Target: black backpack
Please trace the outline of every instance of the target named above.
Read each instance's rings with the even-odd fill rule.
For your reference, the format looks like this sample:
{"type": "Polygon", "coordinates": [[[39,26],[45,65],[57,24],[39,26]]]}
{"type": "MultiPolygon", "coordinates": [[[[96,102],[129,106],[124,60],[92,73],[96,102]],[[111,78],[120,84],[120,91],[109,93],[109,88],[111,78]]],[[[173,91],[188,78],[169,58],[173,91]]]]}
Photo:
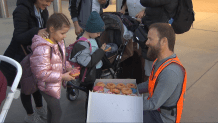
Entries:
{"type": "Polygon", "coordinates": [[[185,32],[189,31],[192,25],[194,20],[195,20],[194,15],[192,0],[179,0],[178,6],[177,9],[176,14],[173,18],[173,21],[171,25],[173,28],[176,34],[181,34],[185,32]]]}

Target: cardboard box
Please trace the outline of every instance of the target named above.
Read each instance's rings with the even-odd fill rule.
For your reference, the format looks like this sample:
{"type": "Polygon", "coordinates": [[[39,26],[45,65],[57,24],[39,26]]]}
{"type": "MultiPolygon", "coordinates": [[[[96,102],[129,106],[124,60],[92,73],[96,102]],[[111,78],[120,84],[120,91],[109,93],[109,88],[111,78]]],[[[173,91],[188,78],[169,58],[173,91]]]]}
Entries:
{"type": "MultiPolygon", "coordinates": [[[[104,93],[91,92],[90,90],[89,95],[88,107],[87,116],[87,121],[88,123],[111,122],[143,122],[143,96],[141,95],[137,96],[123,95],[110,94],[104,93]]],[[[104,82],[105,84],[110,83],[118,84],[119,83],[125,83],[123,84],[131,83],[136,84],[136,80],[134,79],[97,79],[95,83],[100,82],[104,82]]],[[[137,92],[138,94],[138,89],[137,92]]]]}

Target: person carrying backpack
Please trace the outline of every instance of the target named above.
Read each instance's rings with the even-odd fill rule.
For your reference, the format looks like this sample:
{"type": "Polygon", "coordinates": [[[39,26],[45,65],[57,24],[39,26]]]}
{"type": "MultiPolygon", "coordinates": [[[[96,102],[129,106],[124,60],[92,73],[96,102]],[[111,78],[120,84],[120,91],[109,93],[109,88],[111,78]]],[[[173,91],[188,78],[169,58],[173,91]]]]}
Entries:
{"type": "MultiPolygon", "coordinates": [[[[165,23],[170,23],[176,34],[181,34],[188,31],[193,23],[194,19],[194,13],[193,9],[192,0],[140,0],[140,2],[142,5],[142,6],[146,7],[145,14],[146,16],[143,17],[141,21],[144,26],[145,29],[148,30],[148,28],[151,24],[160,22],[165,23]]],[[[144,49],[143,47],[142,54],[143,58],[145,58],[145,68],[146,76],[149,76],[152,68],[152,63],[154,62],[148,59],[147,58],[147,47],[145,47],[144,49]]]]}
{"type": "MultiPolygon", "coordinates": [[[[106,44],[104,43],[99,49],[98,42],[94,39],[100,36],[101,32],[103,32],[105,27],[105,25],[99,14],[95,11],[92,11],[90,15],[88,20],[86,24],[85,32],[83,34],[79,39],[81,41],[79,41],[74,45],[71,53],[70,60],[72,62],[77,62],[81,67],[79,80],[80,79],[81,82],[85,73],[85,77],[86,75],[84,82],[79,83],[82,84],[86,86],[88,90],[92,90],[94,83],[96,78],[100,78],[101,76],[102,70],[101,68],[103,65],[102,59],[105,53],[106,44]],[[84,69],[88,68],[87,71],[84,69]],[[91,45],[91,49],[90,47],[91,45]]],[[[87,95],[85,107],[87,112],[88,99],[89,93],[90,92],[87,91],[87,95]]]]}
{"type": "Polygon", "coordinates": [[[191,26],[193,26],[193,22],[195,21],[195,14],[193,8],[192,0],[179,0],[179,3],[177,8],[176,15],[172,17],[169,14],[168,17],[171,18],[169,22],[174,30],[176,34],[181,34],[186,32],[190,30],[191,26]]]}
{"type": "Polygon", "coordinates": [[[140,0],[141,5],[145,7],[146,7],[145,14],[145,15],[141,20],[144,25],[147,29],[151,24],[159,22],[168,23],[168,22],[170,19],[170,18],[175,16],[177,9],[179,0],[148,0],[140,0]]]}
{"type": "Polygon", "coordinates": [[[32,43],[31,48],[33,52],[30,58],[30,64],[31,70],[33,74],[37,81],[38,88],[47,103],[47,111],[48,109],[47,118],[47,123],[60,123],[62,112],[60,102],[59,100],[61,95],[61,86],[65,81],[69,81],[75,79],[75,78],[70,75],[71,69],[72,71],[72,66],[66,61],[65,52],[64,38],[66,38],[66,33],[69,31],[70,27],[70,23],[66,16],[64,14],[60,13],[55,13],[49,17],[46,27],[47,27],[47,32],[49,33],[49,37],[48,38],[44,38],[36,34],[32,40],[32,43]]]}
{"type": "MultiPolygon", "coordinates": [[[[46,23],[49,16],[49,14],[47,8],[53,1],[54,0],[17,0],[17,5],[14,11],[13,12],[13,22],[14,28],[12,40],[4,53],[4,55],[13,59],[20,63],[24,58],[26,56],[25,51],[28,55],[31,52],[27,49],[32,43],[32,39],[35,35],[39,35],[43,37],[48,37],[47,33],[48,34],[45,30],[46,23]]],[[[26,95],[22,93],[20,94],[22,104],[26,112],[26,117],[25,115],[24,121],[30,123],[37,123],[42,121],[41,117],[46,120],[47,114],[47,113],[43,106],[42,96],[38,90],[34,93],[29,95],[26,95]],[[35,107],[33,108],[32,102],[31,97],[32,99],[32,95],[35,103],[35,107]]],[[[14,80],[17,73],[17,72],[16,68],[12,65],[8,64],[7,62],[1,61],[0,66],[0,68],[2,72],[5,76],[7,80],[7,86],[12,86],[14,80]]],[[[17,88],[21,88],[20,83],[17,88]]]]}
{"type": "MultiPolygon", "coordinates": [[[[142,49],[142,56],[145,60],[145,64],[144,66],[146,79],[149,77],[151,72],[152,68],[153,61],[148,58],[147,59],[147,54],[148,48],[145,44],[147,40],[147,38],[148,28],[151,24],[160,22],[163,23],[168,23],[171,17],[174,17],[176,13],[179,0],[140,0],[141,5],[145,7],[146,7],[145,12],[145,16],[140,20],[139,20],[141,24],[145,25],[141,27],[144,27],[142,28],[139,27],[139,28],[144,30],[145,31],[139,30],[138,29],[139,33],[141,31],[145,36],[143,40],[145,42],[140,42],[139,44],[142,49]]],[[[137,37],[136,39],[134,35],[134,41],[137,42],[137,37]]]]}

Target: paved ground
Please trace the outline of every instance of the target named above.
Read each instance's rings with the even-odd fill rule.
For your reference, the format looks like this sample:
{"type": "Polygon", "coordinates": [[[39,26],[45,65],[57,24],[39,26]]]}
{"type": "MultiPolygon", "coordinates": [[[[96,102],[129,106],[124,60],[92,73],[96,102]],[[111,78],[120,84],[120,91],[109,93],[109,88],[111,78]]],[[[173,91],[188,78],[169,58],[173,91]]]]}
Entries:
{"type": "MultiPolygon", "coordinates": [[[[204,0],[193,0],[194,8],[196,15],[194,26],[190,31],[181,35],[177,35],[176,43],[175,48],[175,52],[178,56],[185,67],[187,71],[188,76],[187,80],[187,89],[182,118],[181,122],[218,122],[218,103],[213,103],[218,101],[217,95],[218,93],[218,86],[217,82],[218,78],[217,74],[218,64],[218,41],[217,43],[218,35],[218,0],[207,0],[207,2],[204,0]]],[[[61,104],[63,112],[62,122],[80,122],[84,121],[84,105],[85,97],[84,93],[80,92],[80,96],[75,102],[71,102],[67,100],[65,95],[65,91],[63,88],[62,91],[61,104]]],[[[11,15],[10,18],[4,19],[0,19],[0,54],[4,54],[3,53],[9,44],[12,36],[13,30],[13,21],[11,15]]],[[[22,106],[20,98],[13,101],[10,109],[6,119],[6,122],[10,123],[15,122],[22,122],[25,115],[25,111],[22,106]]],[[[73,26],[67,34],[66,43],[68,44],[75,40],[75,36],[73,26]]],[[[69,13],[67,9],[69,3],[63,0],[63,12],[69,17],[69,13]]],[[[9,8],[11,14],[15,6],[13,4],[10,4],[9,8]]],[[[114,11],[116,7],[110,6],[106,11],[114,11]]],[[[53,14],[52,8],[53,7],[49,7],[49,12],[53,14]]],[[[15,3],[14,0],[7,0],[12,1],[11,3],[15,3]]]]}
{"type": "Polygon", "coordinates": [[[193,2],[193,7],[195,11],[200,12],[205,12],[214,13],[218,13],[218,5],[217,7],[218,1],[216,0],[192,0],[193,2]]]}

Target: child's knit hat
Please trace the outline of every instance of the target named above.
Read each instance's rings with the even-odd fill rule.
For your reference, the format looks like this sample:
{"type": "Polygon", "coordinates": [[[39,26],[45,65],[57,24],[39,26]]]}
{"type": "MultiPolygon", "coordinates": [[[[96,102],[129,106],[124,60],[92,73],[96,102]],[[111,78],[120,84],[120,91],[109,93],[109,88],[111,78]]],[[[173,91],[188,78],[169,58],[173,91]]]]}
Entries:
{"type": "Polygon", "coordinates": [[[91,12],[91,13],[86,24],[85,30],[90,33],[92,33],[103,32],[105,28],[105,25],[99,14],[95,11],[91,12]]]}

